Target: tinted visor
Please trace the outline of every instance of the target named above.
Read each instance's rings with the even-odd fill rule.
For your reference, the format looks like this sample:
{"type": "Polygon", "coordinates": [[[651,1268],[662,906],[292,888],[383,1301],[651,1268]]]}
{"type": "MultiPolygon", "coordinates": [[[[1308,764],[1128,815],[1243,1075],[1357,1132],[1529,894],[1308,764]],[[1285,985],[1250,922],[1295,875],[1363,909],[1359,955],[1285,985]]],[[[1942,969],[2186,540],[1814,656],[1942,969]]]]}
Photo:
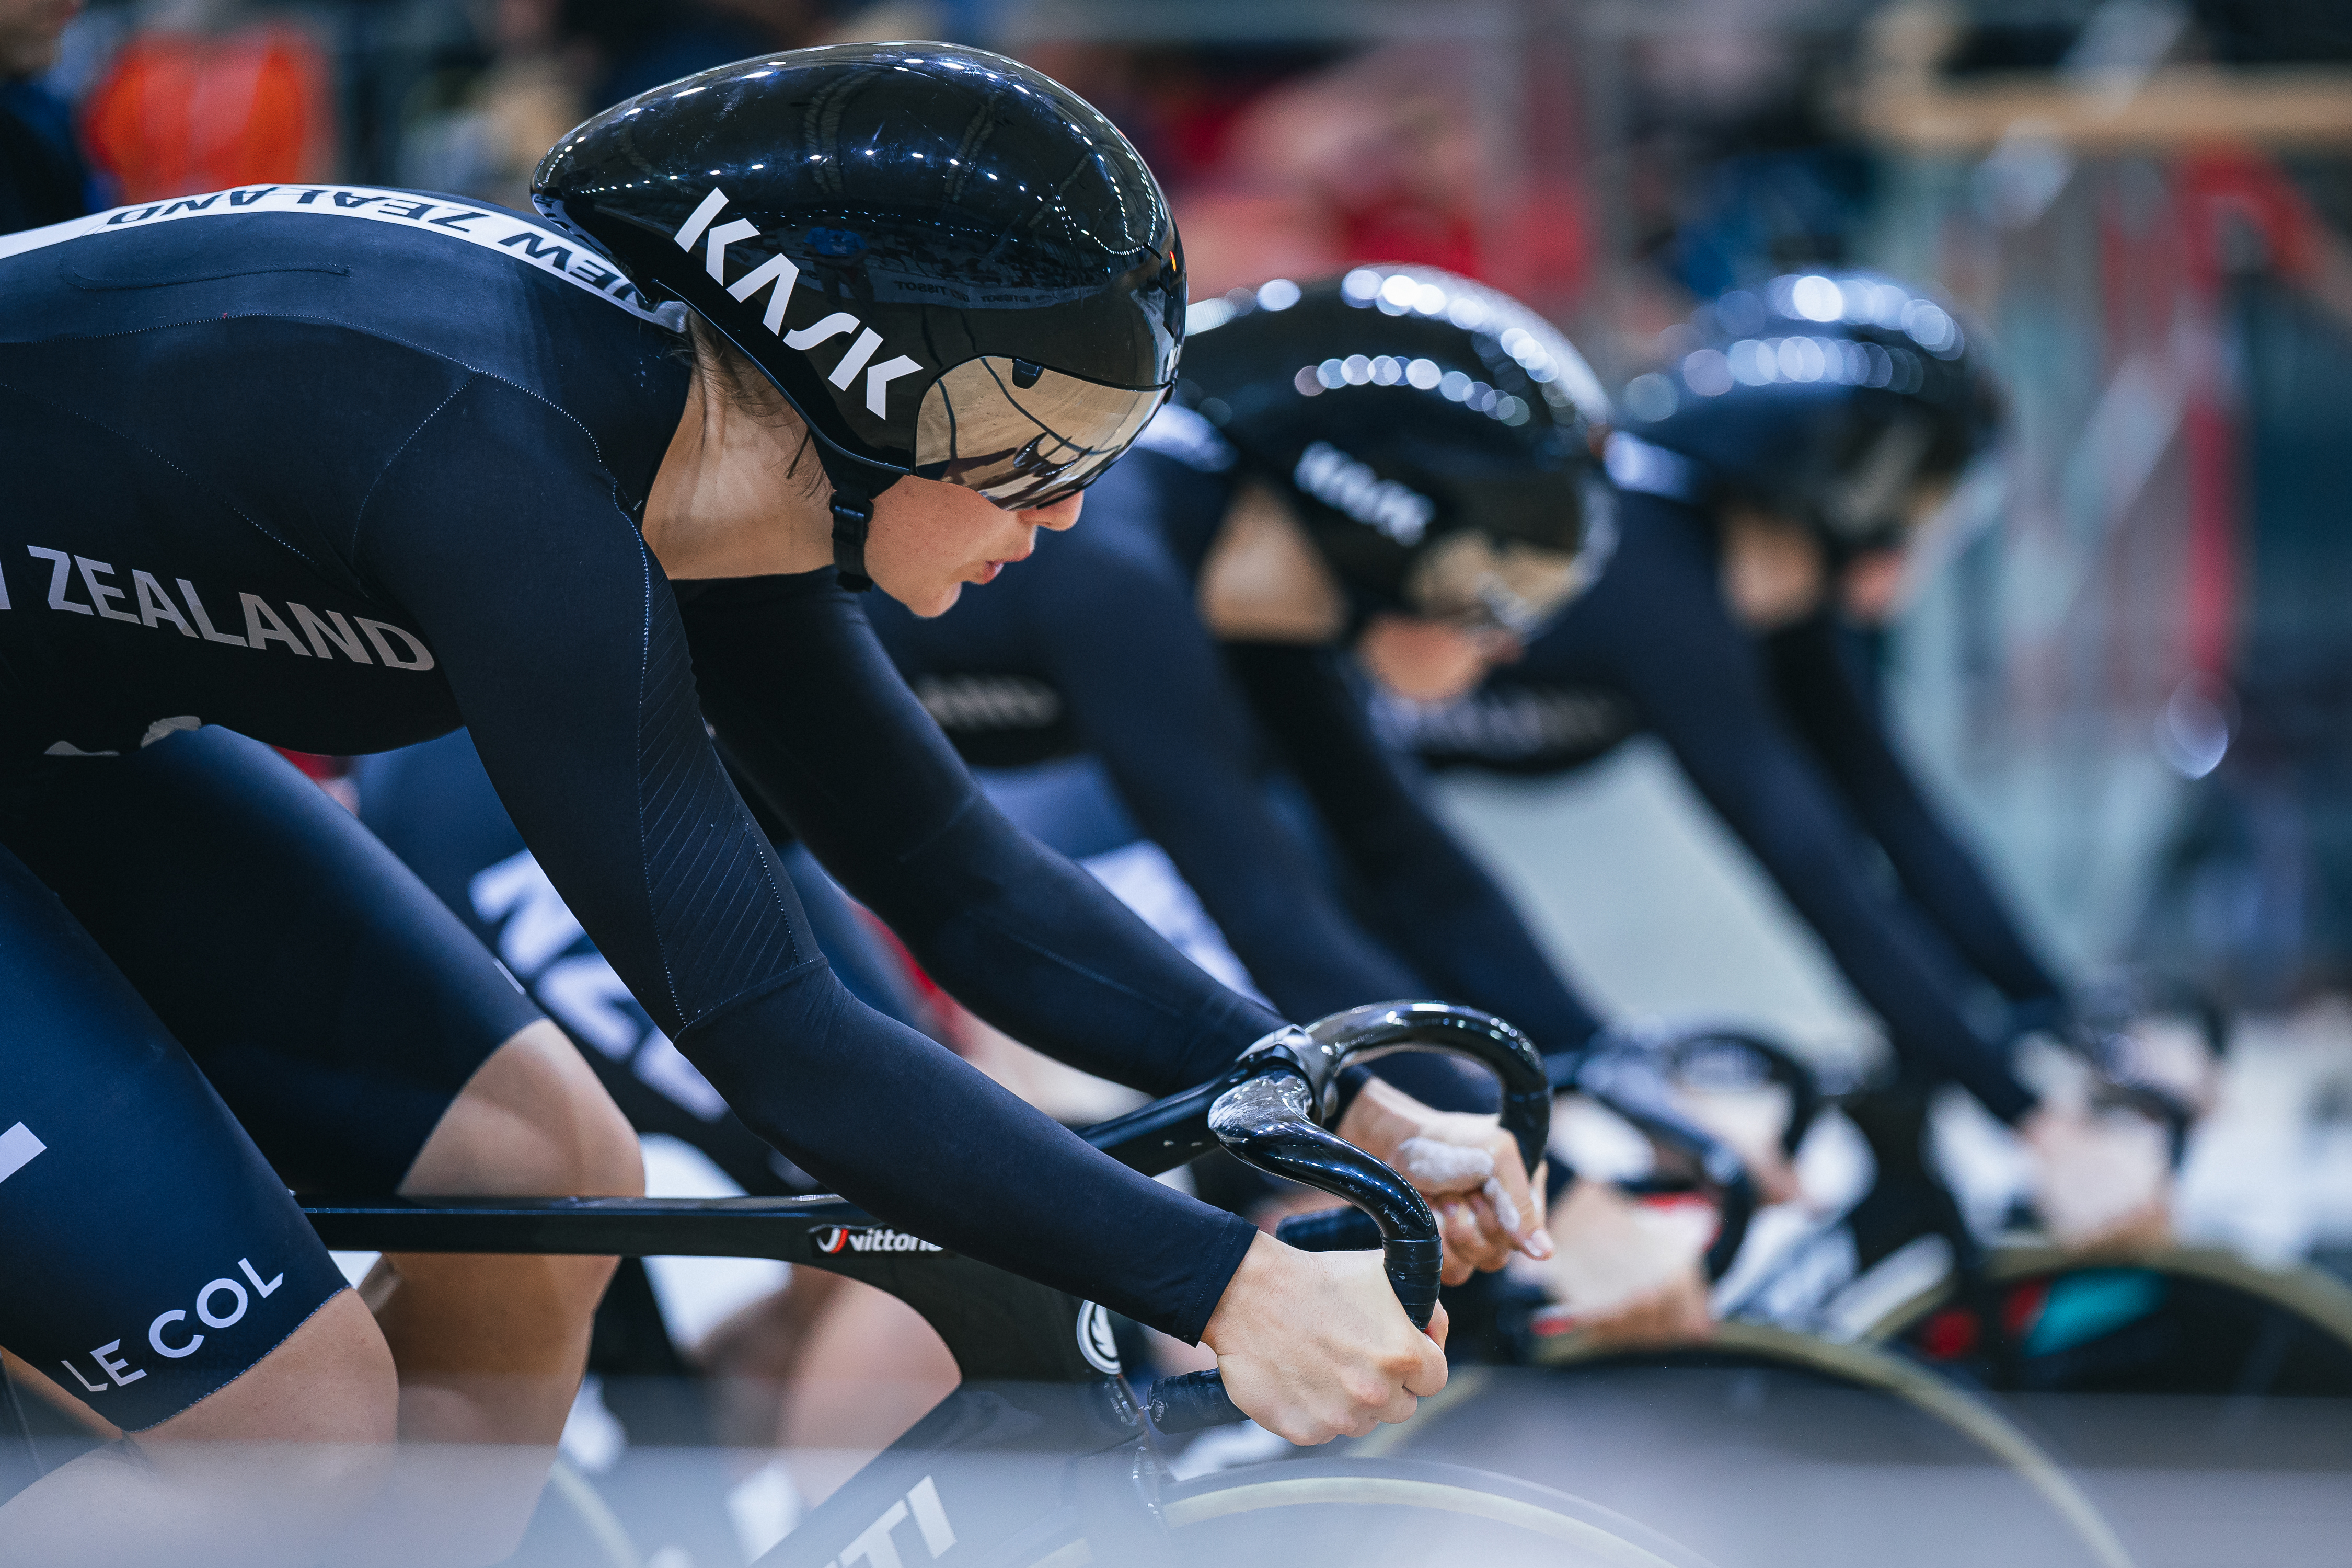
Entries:
{"type": "Polygon", "coordinates": [[[1406,600],[1414,614],[1476,628],[1496,627],[1526,637],[1534,636],[1590,583],[1583,557],[1513,540],[1496,541],[1483,532],[1469,531],[1444,540],[1417,561],[1406,584],[1406,600]]]}
{"type": "Polygon", "coordinates": [[[1614,548],[1614,520],[1607,493],[1582,473],[1554,473],[1515,484],[1496,483],[1462,488],[1480,525],[1436,541],[1415,559],[1403,587],[1407,606],[1415,614],[1475,627],[1496,627],[1529,638],[1544,627],[1598,576],[1614,548]]]}
{"type": "Polygon", "coordinates": [[[949,369],[926,393],[916,430],[916,475],[971,488],[1006,510],[1047,505],[1083,489],[1125,451],[1167,395],[1169,386],[1135,389],[1100,384],[1007,357],[982,356],[949,369]]]}

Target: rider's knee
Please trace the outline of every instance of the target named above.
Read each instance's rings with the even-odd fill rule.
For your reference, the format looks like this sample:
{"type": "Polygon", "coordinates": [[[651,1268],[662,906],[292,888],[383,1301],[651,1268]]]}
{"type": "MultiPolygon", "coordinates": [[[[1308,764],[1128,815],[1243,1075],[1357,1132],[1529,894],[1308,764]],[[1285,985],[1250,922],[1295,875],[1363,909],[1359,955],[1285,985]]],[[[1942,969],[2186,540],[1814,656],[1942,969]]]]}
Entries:
{"type": "Polygon", "coordinates": [[[142,1447],[188,1441],[236,1441],[350,1446],[391,1444],[395,1435],[399,1393],[394,1362],[383,1334],[355,1291],[343,1290],[331,1297],[289,1337],[241,1375],[177,1415],[138,1436],[142,1447]]]}
{"type": "Polygon", "coordinates": [[[401,1191],[410,1195],[492,1193],[505,1194],[641,1195],[645,1183],[636,1134],[567,1037],[543,1019],[516,1033],[485,1061],[447,1111],[410,1171],[401,1191]]]}

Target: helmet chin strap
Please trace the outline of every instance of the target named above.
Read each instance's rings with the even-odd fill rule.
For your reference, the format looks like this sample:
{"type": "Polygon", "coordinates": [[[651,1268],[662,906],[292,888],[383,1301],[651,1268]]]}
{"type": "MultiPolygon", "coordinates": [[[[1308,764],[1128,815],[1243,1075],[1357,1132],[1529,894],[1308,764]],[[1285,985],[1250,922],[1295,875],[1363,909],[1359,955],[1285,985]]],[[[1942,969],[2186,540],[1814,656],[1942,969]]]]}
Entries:
{"type": "Polygon", "coordinates": [[[852,594],[869,591],[874,584],[865,569],[865,551],[874,508],[874,498],[859,489],[836,485],[830,500],[834,559],[842,586],[852,594]]]}

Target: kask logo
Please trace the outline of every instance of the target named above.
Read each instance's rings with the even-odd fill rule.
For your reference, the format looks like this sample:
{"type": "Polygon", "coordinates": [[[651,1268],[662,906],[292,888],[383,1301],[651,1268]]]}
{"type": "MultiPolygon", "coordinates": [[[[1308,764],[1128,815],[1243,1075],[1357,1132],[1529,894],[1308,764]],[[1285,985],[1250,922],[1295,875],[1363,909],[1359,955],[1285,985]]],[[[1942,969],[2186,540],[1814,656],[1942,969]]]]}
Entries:
{"type": "Polygon", "coordinates": [[[698,239],[705,245],[706,270],[735,300],[747,302],[763,288],[770,290],[761,323],[789,347],[804,353],[837,335],[857,333],[827,379],[837,389],[846,390],[862,369],[866,374],[865,405],[876,417],[887,417],[887,389],[890,382],[922,368],[918,361],[903,353],[869,365],[884,340],[852,313],[835,310],[810,325],[790,332],[783,331],[783,321],[800,269],[781,249],[730,285],[725,275],[725,251],[730,244],[758,237],[761,230],[741,217],[711,226],[730,200],[721,188],[712,187],[674,237],[680,248],[690,252],[698,239]]]}
{"type": "Polygon", "coordinates": [[[1433,500],[1396,481],[1381,479],[1371,468],[1325,442],[1311,443],[1297,463],[1293,478],[1303,490],[1356,521],[1373,527],[1403,546],[1419,543],[1437,511],[1433,500]]]}
{"type": "Polygon", "coordinates": [[[843,1253],[940,1252],[944,1249],[919,1237],[887,1227],[836,1226],[824,1227],[811,1233],[814,1251],[821,1256],[834,1256],[843,1253]]]}

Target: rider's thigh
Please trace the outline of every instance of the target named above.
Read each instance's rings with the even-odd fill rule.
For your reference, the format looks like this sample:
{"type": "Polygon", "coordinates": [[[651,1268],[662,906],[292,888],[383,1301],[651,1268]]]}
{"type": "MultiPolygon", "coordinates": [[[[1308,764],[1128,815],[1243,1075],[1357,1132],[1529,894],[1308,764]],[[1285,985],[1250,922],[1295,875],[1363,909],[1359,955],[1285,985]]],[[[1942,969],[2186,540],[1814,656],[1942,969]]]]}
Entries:
{"type": "Polygon", "coordinates": [[[358,1194],[395,1191],[456,1101],[500,1047],[541,1016],[495,959],[401,862],[343,810],[268,748],[226,731],[206,727],[116,759],[46,759],[0,799],[0,837],[57,894],[191,1056],[284,1181],[298,1190],[358,1194]]]}
{"type": "Polygon", "coordinates": [[[527,1026],[498,1048],[471,1078],[441,1118],[399,1185],[404,1195],[638,1195],[644,1188],[643,1163],[635,1134],[566,1035],[543,1018],[527,1026]]]}
{"type": "Polygon", "coordinates": [[[292,1338],[345,1288],[344,1279],[280,1181],[190,1058],[82,928],[14,855],[0,847],[0,995],[8,998],[0,1039],[0,1227],[8,1263],[0,1282],[0,1342],[123,1433],[145,1434],[236,1382],[292,1338]]]}

